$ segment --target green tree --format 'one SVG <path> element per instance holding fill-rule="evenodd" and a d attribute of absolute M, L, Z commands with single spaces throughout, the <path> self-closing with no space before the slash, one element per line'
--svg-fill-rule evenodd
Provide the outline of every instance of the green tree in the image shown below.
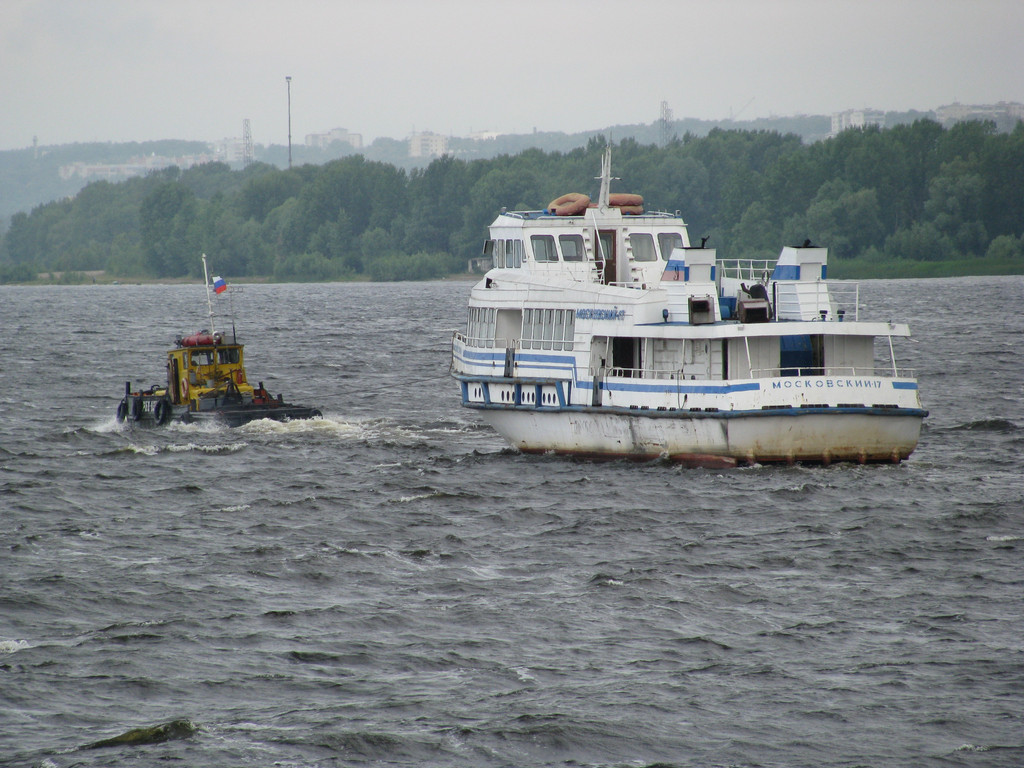
<path fill-rule="evenodd" d="M 992 240 L 985 254 L 987 258 L 999 261 L 1024 260 L 1024 237 L 1015 237 L 1011 235 L 1000 235 Z"/>
<path fill-rule="evenodd" d="M 884 250 L 891 258 L 903 258 L 916 261 L 939 261 L 951 259 L 955 251 L 953 243 L 932 222 L 916 222 L 911 227 L 898 230 L 887 238 L 884 245 Z"/>
<path fill-rule="evenodd" d="M 807 211 L 805 218 L 806 236 L 816 243 L 827 244 L 833 254 L 840 259 L 855 256 L 873 245 L 881 245 L 884 233 L 876 191 L 872 189 L 851 190 L 849 183 L 837 180 L 824 183 Z"/>
<path fill-rule="evenodd" d="M 187 234 L 189 227 L 197 217 L 198 207 L 194 193 L 179 183 L 173 182 L 158 187 L 143 200 L 139 210 L 141 242 L 146 264 L 153 274 L 161 277 L 186 275 L 190 258 L 197 258 L 197 254 L 188 252 Z"/>
<path fill-rule="evenodd" d="M 949 238 L 958 252 L 964 255 L 981 255 L 987 246 L 988 238 L 982 218 L 982 208 L 984 196 L 984 181 L 980 175 L 974 172 L 974 164 L 960 159 L 943 165 L 939 173 L 929 182 L 929 197 L 925 204 L 924 213 L 937 229 Z"/>

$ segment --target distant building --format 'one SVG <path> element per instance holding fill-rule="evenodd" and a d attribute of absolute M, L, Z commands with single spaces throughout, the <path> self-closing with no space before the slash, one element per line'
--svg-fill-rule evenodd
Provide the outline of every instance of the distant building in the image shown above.
<path fill-rule="evenodd" d="M 335 142 L 339 142 L 348 144 L 355 149 L 361 149 L 363 145 L 362 135 L 357 133 L 350 133 L 346 128 L 336 128 L 324 133 L 320 133 L 306 134 L 305 141 L 306 146 L 324 149 Z"/>
<path fill-rule="evenodd" d="M 831 114 L 831 138 L 850 128 L 862 128 L 873 125 L 884 128 L 885 118 L 885 111 L 869 109 L 853 109 Z"/>
<path fill-rule="evenodd" d="M 243 138 L 224 138 L 218 142 L 214 142 L 210 145 L 216 154 L 218 160 L 229 164 L 238 165 L 244 165 L 245 161 L 245 142 Z"/>
<path fill-rule="evenodd" d="M 408 140 L 409 148 L 409 156 L 414 158 L 423 157 L 440 157 L 446 154 L 448 150 L 448 138 L 444 136 L 430 132 L 423 132 L 421 133 L 413 133 Z"/>
<path fill-rule="evenodd" d="M 127 163 L 105 164 L 75 162 L 59 167 L 58 172 L 61 179 L 67 180 L 77 176 L 83 179 L 117 181 L 143 176 L 153 171 L 175 166 L 183 170 L 199 165 L 224 159 L 214 154 L 201 154 L 175 157 L 168 157 L 153 155 L 131 158 Z"/>
<path fill-rule="evenodd" d="M 953 104 L 939 107 L 935 109 L 936 120 L 946 128 L 957 123 L 974 120 L 981 121 L 992 121 L 1001 127 L 1007 124 L 1013 124 L 1024 118 L 1024 104 L 1013 102 L 1002 102 L 992 105 L 967 105 L 954 102 Z"/>

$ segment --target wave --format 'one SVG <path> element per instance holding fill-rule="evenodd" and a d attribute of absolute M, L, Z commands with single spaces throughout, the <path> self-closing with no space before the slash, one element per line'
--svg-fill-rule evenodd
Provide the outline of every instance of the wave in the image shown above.
<path fill-rule="evenodd" d="M 215 455 L 236 453 L 246 448 L 249 444 L 243 441 L 226 444 L 208 444 L 190 443 L 180 444 L 174 443 L 162 446 L 155 445 L 129 444 L 101 454 L 101 456 L 135 455 L 156 456 L 162 454 L 188 453 L 192 452 Z"/>
<path fill-rule="evenodd" d="M 995 418 L 993 419 L 985 419 L 968 422 L 950 427 L 935 429 L 935 432 L 940 432 L 946 431 L 951 432 L 974 431 L 1001 433 L 1012 433 L 1020 431 L 1021 427 L 1008 419 Z"/>
<path fill-rule="evenodd" d="M 0 654 L 11 654 L 31 647 L 27 641 L 21 640 L 8 640 L 0 639 Z"/>

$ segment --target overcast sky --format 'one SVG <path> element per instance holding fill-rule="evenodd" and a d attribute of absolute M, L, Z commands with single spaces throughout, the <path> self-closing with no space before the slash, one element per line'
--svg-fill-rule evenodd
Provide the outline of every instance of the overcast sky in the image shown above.
<path fill-rule="evenodd" d="M 241 136 L 243 119 L 250 118 L 256 144 L 286 144 L 288 135 L 287 76 L 291 76 L 292 138 L 299 145 L 307 134 L 342 127 L 362 135 L 367 144 L 381 135 L 400 139 L 421 129 L 460 136 L 476 132 L 577 131 L 656 120 L 664 100 L 677 118 L 744 119 L 774 115 L 825 114 L 850 108 L 929 110 L 944 104 L 1024 101 L 1024 0 L 574 0 L 287 0 L 0 0 L 0 150 L 61 143 L 174 139 L 214 140 Z"/>

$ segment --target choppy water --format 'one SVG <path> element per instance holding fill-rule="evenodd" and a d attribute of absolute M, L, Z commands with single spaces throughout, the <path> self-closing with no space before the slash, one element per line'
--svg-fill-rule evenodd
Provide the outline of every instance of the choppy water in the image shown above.
<path fill-rule="evenodd" d="M 899 362 L 919 371 L 928 418 L 918 451 L 902 466 L 758 467 L 727 471 L 517 455 L 457 403 L 457 385 L 447 377 L 450 331 L 463 323 L 469 284 L 246 286 L 235 300 L 250 373 L 295 402 L 320 406 L 325 420 L 227 429 L 182 425 L 132 432 L 112 417 L 126 378 L 157 383 L 171 338 L 205 325 L 202 290 L 194 286 L 0 288 L 0 765 L 57 768 L 169 764 L 201 766 L 1024 766 L 1024 311 L 1024 280 L 984 279 L 867 282 L 861 292 L 871 317 L 910 321 L 916 337 Z M 161 743 L 81 748 L 129 731 L 185 719 L 196 727 Z"/>

